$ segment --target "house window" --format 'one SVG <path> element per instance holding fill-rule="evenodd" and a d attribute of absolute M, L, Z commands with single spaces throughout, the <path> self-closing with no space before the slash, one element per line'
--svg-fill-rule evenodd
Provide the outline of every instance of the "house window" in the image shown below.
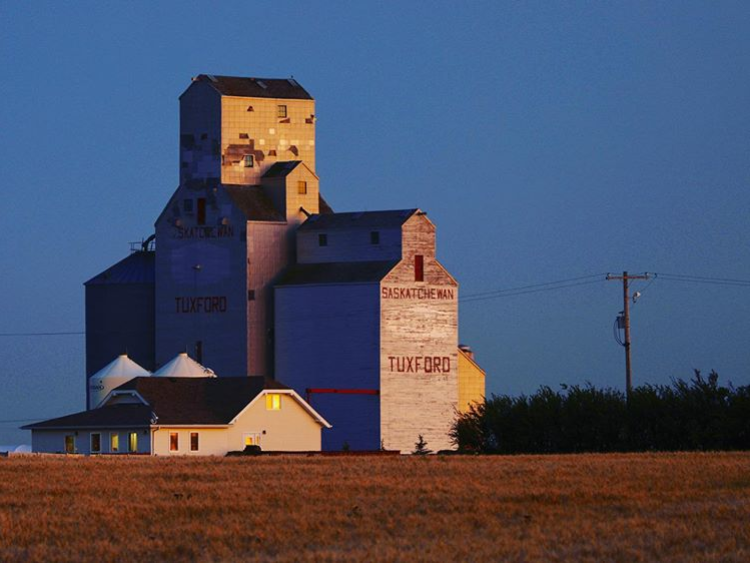
<path fill-rule="evenodd" d="M 197 225 L 205 225 L 206 221 L 206 198 L 198 198 L 197 203 Z"/>
<path fill-rule="evenodd" d="M 319 234 L 318 243 L 319 241 L 319 246 L 324 247 L 328 245 L 328 243 L 327 234 Z"/>
<path fill-rule="evenodd" d="M 281 394 L 266 394 L 266 406 L 267 410 L 271 410 L 276 411 L 280 410 L 281 406 Z"/>
<path fill-rule="evenodd" d="M 424 281 L 424 260 L 422 255 L 415 255 L 415 260 L 414 264 L 415 268 L 414 270 L 415 274 L 415 281 L 420 282 Z"/>
<path fill-rule="evenodd" d="M 64 439 L 65 453 L 67 454 L 71 454 L 75 453 L 75 435 L 66 435 Z"/>
<path fill-rule="evenodd" d="M 194 452 L 199 450 L 199 436 L 198 432 L 191 432 L 190 435 L 190 451 L 194 451 Z"/>
<path fill-rule="evenodd" d="M 277 108 L 277 117 L 280 118 L 286 118 L 287 116 L 287 106 L 285 105 L 278 105 Z"/>
<path fill-rule="evenodd" d="M 305 181 L 298 181 L 298 194 L 302 195 L 307 194 L 307 182 Z"/>
<path fill-rule="evenodd" d="M 370 233 L 370 242 L 372 245 L 376 245 L 380 244 L 380 235 L 379 231 L 374 231 Z"/>
<path fill-rule="evenodd" d="M 179 451 L 179 434 L 176 432 L 171 432 L 169 435 L 169 451 L 174 452 Z"/>
<path fill-rule="evenodd" d="M 254 155 L 250 154 L 244 156 L 244 165 L 246 168 L 250 168 L 254 167 Z"/>
<path fill-rule="evenodd" d="M 110 436 L 110 453 L 115 453 L 119 452 L 119 434 L 117 433 L 111 433 Z"/>
<path fill-rule="evenodd" d="M 136 432 L 130 432 L 128 442 L 128 453 L 136 453 L 138 450 L 138 438 Z"/>
<path fill-rule="evenodd" d="M 185 199 L 183 202 L 183 208 L 185 213 L 189 213 L 192 214 L 193 212 L 193 200 L 191 199 Z"/>
<path fill-rule="evenodd" d="M 255 299 L 255 290 L 248 290 L 248 301 L 254 301 Z"/>
<path fill-rule="evenodd" d="M 101 453 L 101 433 L 92 433 L 90 436 L 90 453 Z"/>
<path fill-rule="evenodd" d="M 197 362 L 202 364 L 203 362 L 203 345 L 202 341 L 196 341 L 195 346 L 195 358 Z"/>

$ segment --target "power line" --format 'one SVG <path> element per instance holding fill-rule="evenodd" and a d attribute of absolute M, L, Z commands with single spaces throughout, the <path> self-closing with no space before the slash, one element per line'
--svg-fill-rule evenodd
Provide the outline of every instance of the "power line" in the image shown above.
<path fill-rule="evenodd" d="M 480 296 L 471 296 L 459 299 L 460 303 L 469 303 L 501 298 L 551 291 L 571 288 L 585 285 L 600 284 L 605 278 L 600 279 L 563 284 L 547 287 L 540 287 L 533 289 L 510 291 L 505 291 L 507 292 Z"/>
<path fill-rule="evenodd" d="M 606 272 L 598 274 L 594 274 L 572 278 L 523 286 L 520 286 L 495 290 L 466 295 L 461 299 L 471 299 L 486 296 L 535 288 L 549 286 L 592 278 L 605 276 Z"/>
<path fill-rule="evenodd" d="M 738 287 L 750 287 L 750 280 L 742 279 L 725 278 L 702 276 L 697 276 L 680 274 L 658 273 L 654 273 L 660 280 L 679 282 L 715 285 L 733 286 Z"/>

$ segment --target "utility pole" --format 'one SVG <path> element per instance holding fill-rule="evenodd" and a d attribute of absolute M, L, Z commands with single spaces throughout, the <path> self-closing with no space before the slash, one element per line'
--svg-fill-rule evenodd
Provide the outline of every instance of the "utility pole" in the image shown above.
<path fill-rule="evenodd" d="M 649 279 L 648 274 L 642 275 L 637 275 L 629 276 L 627 271 L 623 271 L 622 277 L 608 274 L 606 280 L 622 280 L 623 284 L 623 309 L 624 331 L 624 344 L 626 359 L 626 396 L 628 400 L 630 399 L 632 384 L 631 351 L 629 301 L 629 280 L 645 280 Z"/>

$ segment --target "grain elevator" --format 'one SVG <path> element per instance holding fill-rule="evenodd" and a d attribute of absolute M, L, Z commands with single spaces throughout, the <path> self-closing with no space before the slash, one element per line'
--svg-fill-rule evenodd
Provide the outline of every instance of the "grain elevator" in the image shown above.
<path fill-rule="evenodd" d="M 456 412 L 482 400 L 485 375 L 472 358 L 468 362 L 458 344 L 458 283 L 435 258 L 435 226 L 421 209 L 334 213 L 322 195 L 315 169 L 315 101 L 295 79 L 267 79 L 198 75 L 180 98 L 180 183 L 155 222 L 155 250 L 149 241 L 125 260 L 127 268 L 114 266 L 86 283 L 87 378 L 125 351 L 148 370 L 155 370 L 182 351 L 223 377 L 262 375 L 277 378 L 306 398 L 334 426 L 323 434 L 323 449 L 372 450 L 382 448 L 410 451 L 421 433 L 433 450 L 451 448 L 448 432 Z M 113 332 L 110 318 L 125 311 L 126 327 Z"/>

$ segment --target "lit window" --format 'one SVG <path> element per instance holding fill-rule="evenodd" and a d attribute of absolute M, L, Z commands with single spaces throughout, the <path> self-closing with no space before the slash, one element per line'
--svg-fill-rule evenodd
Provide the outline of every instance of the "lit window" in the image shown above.
<path fill-rule="evenodd" d="M 278 105 L 277 108 L 277 117 L 280 118 L 286 118 L 287 116 L 287 106 L 285 105 Z"/>
<path fill-rule="evenodd" d="M 281 406 L 281 394 L 266 394 L 266 406 L 267 410 L 280 410 Z"/>
<path fill-rule="evenodd" d="M 323 247 L 328 245 L 328 243 L 327 234 L 319 234 L 319 246 Z"/>
<path fill-rule="evenodd" d="M 114 433 L 110 434 L 110 452 L 113 453 L 117 453 L 119 450 L 119 434 L 117 433 Z"/>
<path fill-rule="evenodd" d="M 190 451 L 198 451 L 199 449 L 199 434 L 196 432 L 191 432 L 190 437 Z"/>
<path fill-rule="evenodd" d="M 138 440 L 136 431 L 129 433 L 128 445 L 128 449 L 129 453 L 136 453 L 138 450 Z"/>
<path fill-rule="evenodd" d="M 305 181 L 298 181 L 298 194 L 307 194 L 307 182 Z"/>
<path fill-rule="evenodd" d="M 422 255 L 415 255 L 415 260 L 414 264 L 415 268 L 415 281 L 420 282 L 424 281 L 424 260 Z"/>
<path fill-rule="evenodd" d="M 244 165 L 247 169 L 248 168 L 254 167 L 254 155 L 250 154 L 244 156 Z"/>
<path fill-rule="evenodd" d="M 380 235 L 379 231 L 374 231 L 370 233 L 370 243 L 373 245 L 378 245 L 380 242 Z"/>
<path fill-rule="evenodd" d="M 197 225 L 205 225 L 206 221 L 206 198 L 198 198 L 197 203 Z"/>
<path fill-rule="evenodd" d="M 177 432 L 173 432 L 169 434 L 170 443 L 169 450 L 172 451 L 178 451 L 179 449 L 179 436 Z"/>
<path fill-rule="evenodd" d="M 90 453 L 101 453 L 101 433 L 92 433 L 90 436 Z"/>
<path fill-rule="evenodd" d="M 244 446 L 256 446 L 260 445 L 260 435 L 256 433 L 257 434 L 244 434 Z"/>
<path fill-rule="evenodd" d="M 64 443 L 65 445 L 65 454 L 71 454 L 75 453 L 75 435 L 66 435 Z"/>

